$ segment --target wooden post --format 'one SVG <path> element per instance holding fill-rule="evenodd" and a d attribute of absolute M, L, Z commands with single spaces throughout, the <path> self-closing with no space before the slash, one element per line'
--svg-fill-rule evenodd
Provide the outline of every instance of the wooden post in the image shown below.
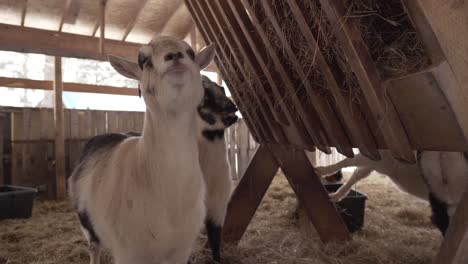
<path fill-rule="evenodd" d="M 103 54 L 104 54 L 104 50 L 105 32 L 105 14 L 106 4 L 107 0 L 101 0 L 100 3 L 100 53 Z"/>
<path fill-rule="evenodd" d="M 62 89 L 62 68 L 61 57 L 55 57 L 54 66 L 54 110 L 55 132 L 55 190 L 55 195 L 54 195 L 56 199 L 64 199 L 66 194 L 66 188 L 65 181 L 66 177 L 65 172 L 65 151 L 64 128 L 64 114 L 63 110 Z"/>
<path fill-rule="evenodd" d="M 4 161 L 3 163 L 4 148 L 3 144 L 4 140 L 4 127 L 5 121 L 4 114 L 0 113 L 0 185 L 5 184 L 6 182 L 6 177 L 4 174 Z"/>

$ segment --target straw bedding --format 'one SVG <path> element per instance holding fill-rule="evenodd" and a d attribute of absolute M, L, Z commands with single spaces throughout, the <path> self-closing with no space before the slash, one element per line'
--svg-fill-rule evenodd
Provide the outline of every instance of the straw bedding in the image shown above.
<path fill-rule="evenodd" d="M 415 264 L 430 263 L 441 242 L 441 234 L 430 225 L 428 204 L 401 192 L 387 179 L 377 175 L 369 177 L 358 184 L 357 189 L 368 195 L 364 229 L 353 234 L 353 240 L 345 243 L 322 244 L 310 226 L 304 225 L 296 213 L 296 200 L 284 177 L 280 172 L 275 178 L 266 196 L 238 247 L 227 246 L 223 255 L 226 263 L 282 263 L 291 264 L 295 263 L 340 264 Z M 89 262 L 84 239 L 79 229 L 76 216 L 68 202 L 54 202 L 38 200 L 35 205 L 32 218 L 25 220 L 8 220 L 0 221 L 0 264 L 24 264 L 28 263 L 43 264 L 84 264 Z M 210 258 L 209 251 L 201 248 L 206 238 L 202 235 L 194 257 L 195 263 L 209 263 Z M 103 264 L 112 263 L 111 258 L 106 255 L 101 259 Z"/>

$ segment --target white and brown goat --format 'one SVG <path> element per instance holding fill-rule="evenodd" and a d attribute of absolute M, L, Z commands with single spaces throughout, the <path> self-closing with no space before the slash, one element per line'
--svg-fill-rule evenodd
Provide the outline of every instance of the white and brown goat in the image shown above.
<path fill-rule="evenodd" d="M 196 55 L 190 46 L 184 42 L 171 37 L 159 36 L 141 48 L 138 57 L 138 64 L 116 57 L 110 57 L 111 63 L 116 70 L 123 74 L 140 80 L 140 86 L 146 106 L 145 120 L 141 137 L 134 137 L 128 134 L 111 134 L 96 136 L 87 143 L 80 162 L 69 179 L 69 190 L 70 196 L 78 212 L 82 228 L 90 246 L 91 263 L 99 263 L 99 254 L 101 246 L 109 249 L 117 264 L 128 263 L 187 263 L 193 246 L 205 219 L 206 212 L 205 201 L 205 186 L 199 162 L 198 136 L 201 132 L 196 120 L 198 115 L 197 108 L 203 96 L 203 90 L 200 70 L 208 65 L 214 55 L 214 46 L 210 46 Z"/>

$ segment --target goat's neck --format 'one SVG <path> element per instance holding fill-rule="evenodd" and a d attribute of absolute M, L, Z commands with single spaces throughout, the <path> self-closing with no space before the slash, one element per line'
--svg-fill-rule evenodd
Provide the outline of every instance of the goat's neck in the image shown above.
<path fill-rule="evenodd" d="M 147 109 L 145 116 L 144 126 L 142 136 L 140 140 L 140 151 L 143 156 L 158 154 L 159 157 L 169 156 L 173 153 L 178 153 L 191 150 L 197 151 L 197 129 L 195 119 L 196 115 L 196 111 L 182 112 L 170 114 L 156 111 L 153 109 Z"/>

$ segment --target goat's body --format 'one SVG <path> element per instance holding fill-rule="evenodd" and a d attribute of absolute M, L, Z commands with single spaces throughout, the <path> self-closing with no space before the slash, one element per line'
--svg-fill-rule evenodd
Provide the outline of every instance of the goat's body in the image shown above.
<path fill-rule="evenodd" d="M 373 170 L 389 177 L 400 189 L 421 199 L 428 200 L 428 190 L 423 178 L 420 174 L 420 170 L 416 164 L 409 164 L 398 161 L 394 158 L 388 150 L 381 150 L 380 152 L 382 159 L 379 161 L 374 161 L 360 154 L 357 155 L 353 158 L 347 158 L 335 164 L 329 166 L 316 168 L 317 172 L 320 176 L 327 176 L 347 167 L 358 167 L 351 177 L 336 194 L 332 195 L 333 201 L 338 201 L 345 197 L 353 185 L 360 180 L 370 175 Z"/>
<path fill-rule="evenodd" d="M 78 212 L 85 212 L 88 216 L 101 245 L 110 249 L 117 263 L 182 263 L 188 259 L 192 246 L 203 224 L 206 209 L 204 202 L 205 188 L 198 160 L 198 150 L 195 131 L 176 125 L 166 126 L 158 124 L 150 129 L 146 127 L 142 137 L 130 137 L 109 149 L 90 153 L 91 157 L 85 157 L 70 179 L 71 195 L 75 202 Z M 179 152 L 175 149 L 185 149 Z"/>

